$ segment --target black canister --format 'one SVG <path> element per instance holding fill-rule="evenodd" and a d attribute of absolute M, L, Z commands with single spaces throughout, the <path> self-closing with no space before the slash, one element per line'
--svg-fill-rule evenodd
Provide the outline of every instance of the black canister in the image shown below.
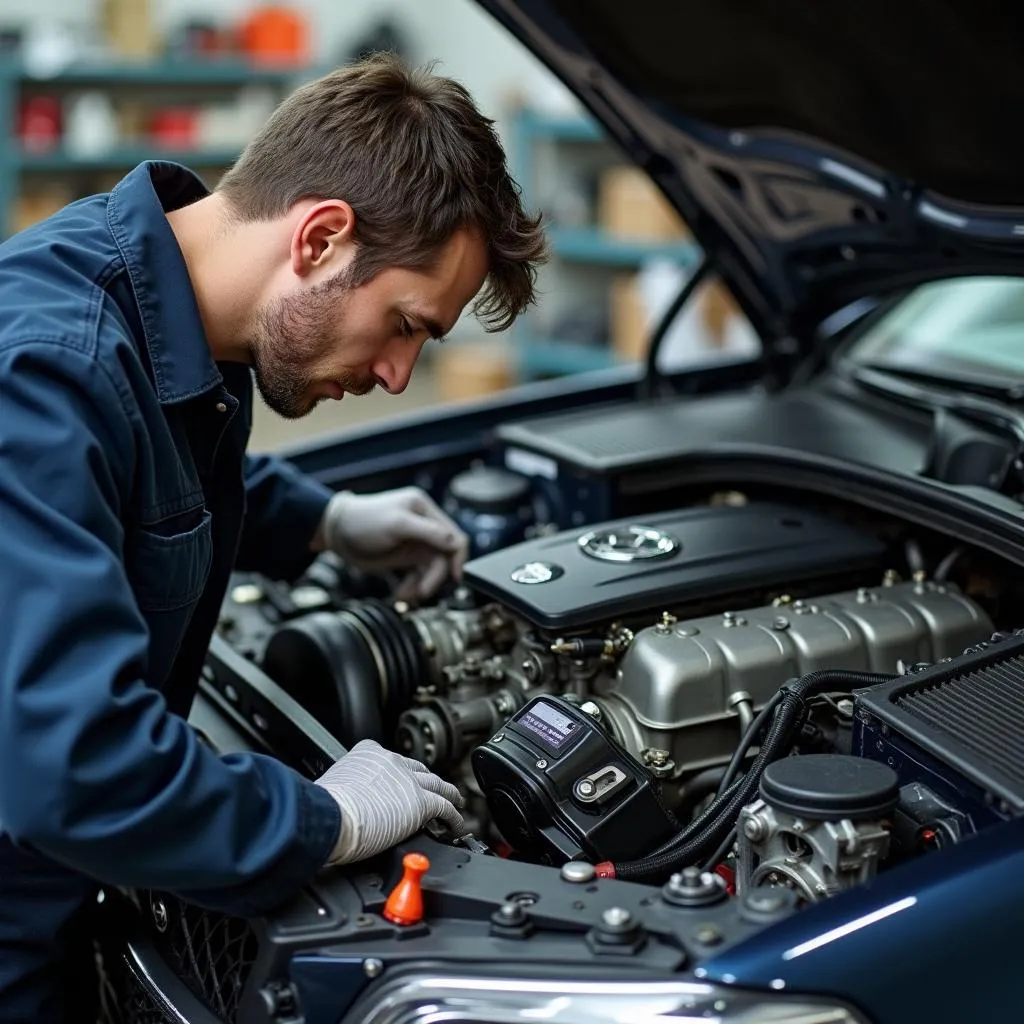
<path fill-rule="evenodd" d="M 502 468 L 479 465 L 457 475 L 450 482 L 444 501 L 445 510 L 466 532 L 470 538 L 471 557 L 476 557 L 525 540 L 527 528 L 536 521 L 531 484 L 527 478 Z"/>

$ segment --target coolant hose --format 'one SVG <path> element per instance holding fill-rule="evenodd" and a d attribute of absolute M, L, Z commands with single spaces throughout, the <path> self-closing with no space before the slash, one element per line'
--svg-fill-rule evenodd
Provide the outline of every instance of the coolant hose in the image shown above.
<path fill-rule="evenodd" d="M 690 865 L 700 863 L 719 847 L 735 825 L 742 808 L 754 798 L 767 765 L 785 754 L 791 747 L 805 715 L 807 699 L 817 693 L 840 689 L 872 686 L 890 680 L 892 676 L 840 670 L 819 670 L 789 682 L 780 689 L 768 733 L 747 773 L 727 786 L 700 817 L 667 843 L 643 858 L 626 862 L 607 862 L 598 866 L 598 875 L 646 883 L 659 883 L 672 873 Z M 756 720 L 748 732 L 754 734 L 761 729 Z"/>

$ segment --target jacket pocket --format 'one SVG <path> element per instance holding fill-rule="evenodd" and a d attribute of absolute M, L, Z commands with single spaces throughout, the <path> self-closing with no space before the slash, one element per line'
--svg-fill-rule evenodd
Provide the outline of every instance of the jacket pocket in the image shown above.
<path fill-rule="evenodd" d="M 181 609 L 196 602 L 206 586 L 212 562 L 211 514 L 205 509 L 197 510 L 198 523 L 183 532 L 165 533 L 139 526 L 132 531 L 126 541 L 126 567 L 139 606 L 142 611 L 165 612 Z"/>

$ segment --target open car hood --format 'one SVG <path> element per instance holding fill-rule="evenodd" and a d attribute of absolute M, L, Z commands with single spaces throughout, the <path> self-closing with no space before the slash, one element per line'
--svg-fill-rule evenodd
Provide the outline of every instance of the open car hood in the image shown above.
<path fill-rule="evenodd" d="M 672 201 L 768 346 L 781 354 L 807 352 L 823 319 L 858 300 L 935 278 L 976 274 L 1020 274 L 1024 265 L 1024 179 L 1013 112 L 1024 108 L 1024 34 L 1016 5 L 988 0 L 872 0 L 858 4 L 819 4 L 793 0 L 477 0 L 554 70 Z"/>

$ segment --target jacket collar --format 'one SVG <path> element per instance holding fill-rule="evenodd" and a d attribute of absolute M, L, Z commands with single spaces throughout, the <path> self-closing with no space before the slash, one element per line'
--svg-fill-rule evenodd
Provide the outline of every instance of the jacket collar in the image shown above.
<path fill-rule="evenodd" d="M 107 221 L 126 265 L 140 315 L 158 399 L 164 405 L 188 400 L 217 386 L 222 379 L 212 357 L 184 258 L 165 214 L 210 194 L 199 178 L 185 167 L 169 162 L 148 161 L 139 165 L 117 184 L 109 195 Z"/>

